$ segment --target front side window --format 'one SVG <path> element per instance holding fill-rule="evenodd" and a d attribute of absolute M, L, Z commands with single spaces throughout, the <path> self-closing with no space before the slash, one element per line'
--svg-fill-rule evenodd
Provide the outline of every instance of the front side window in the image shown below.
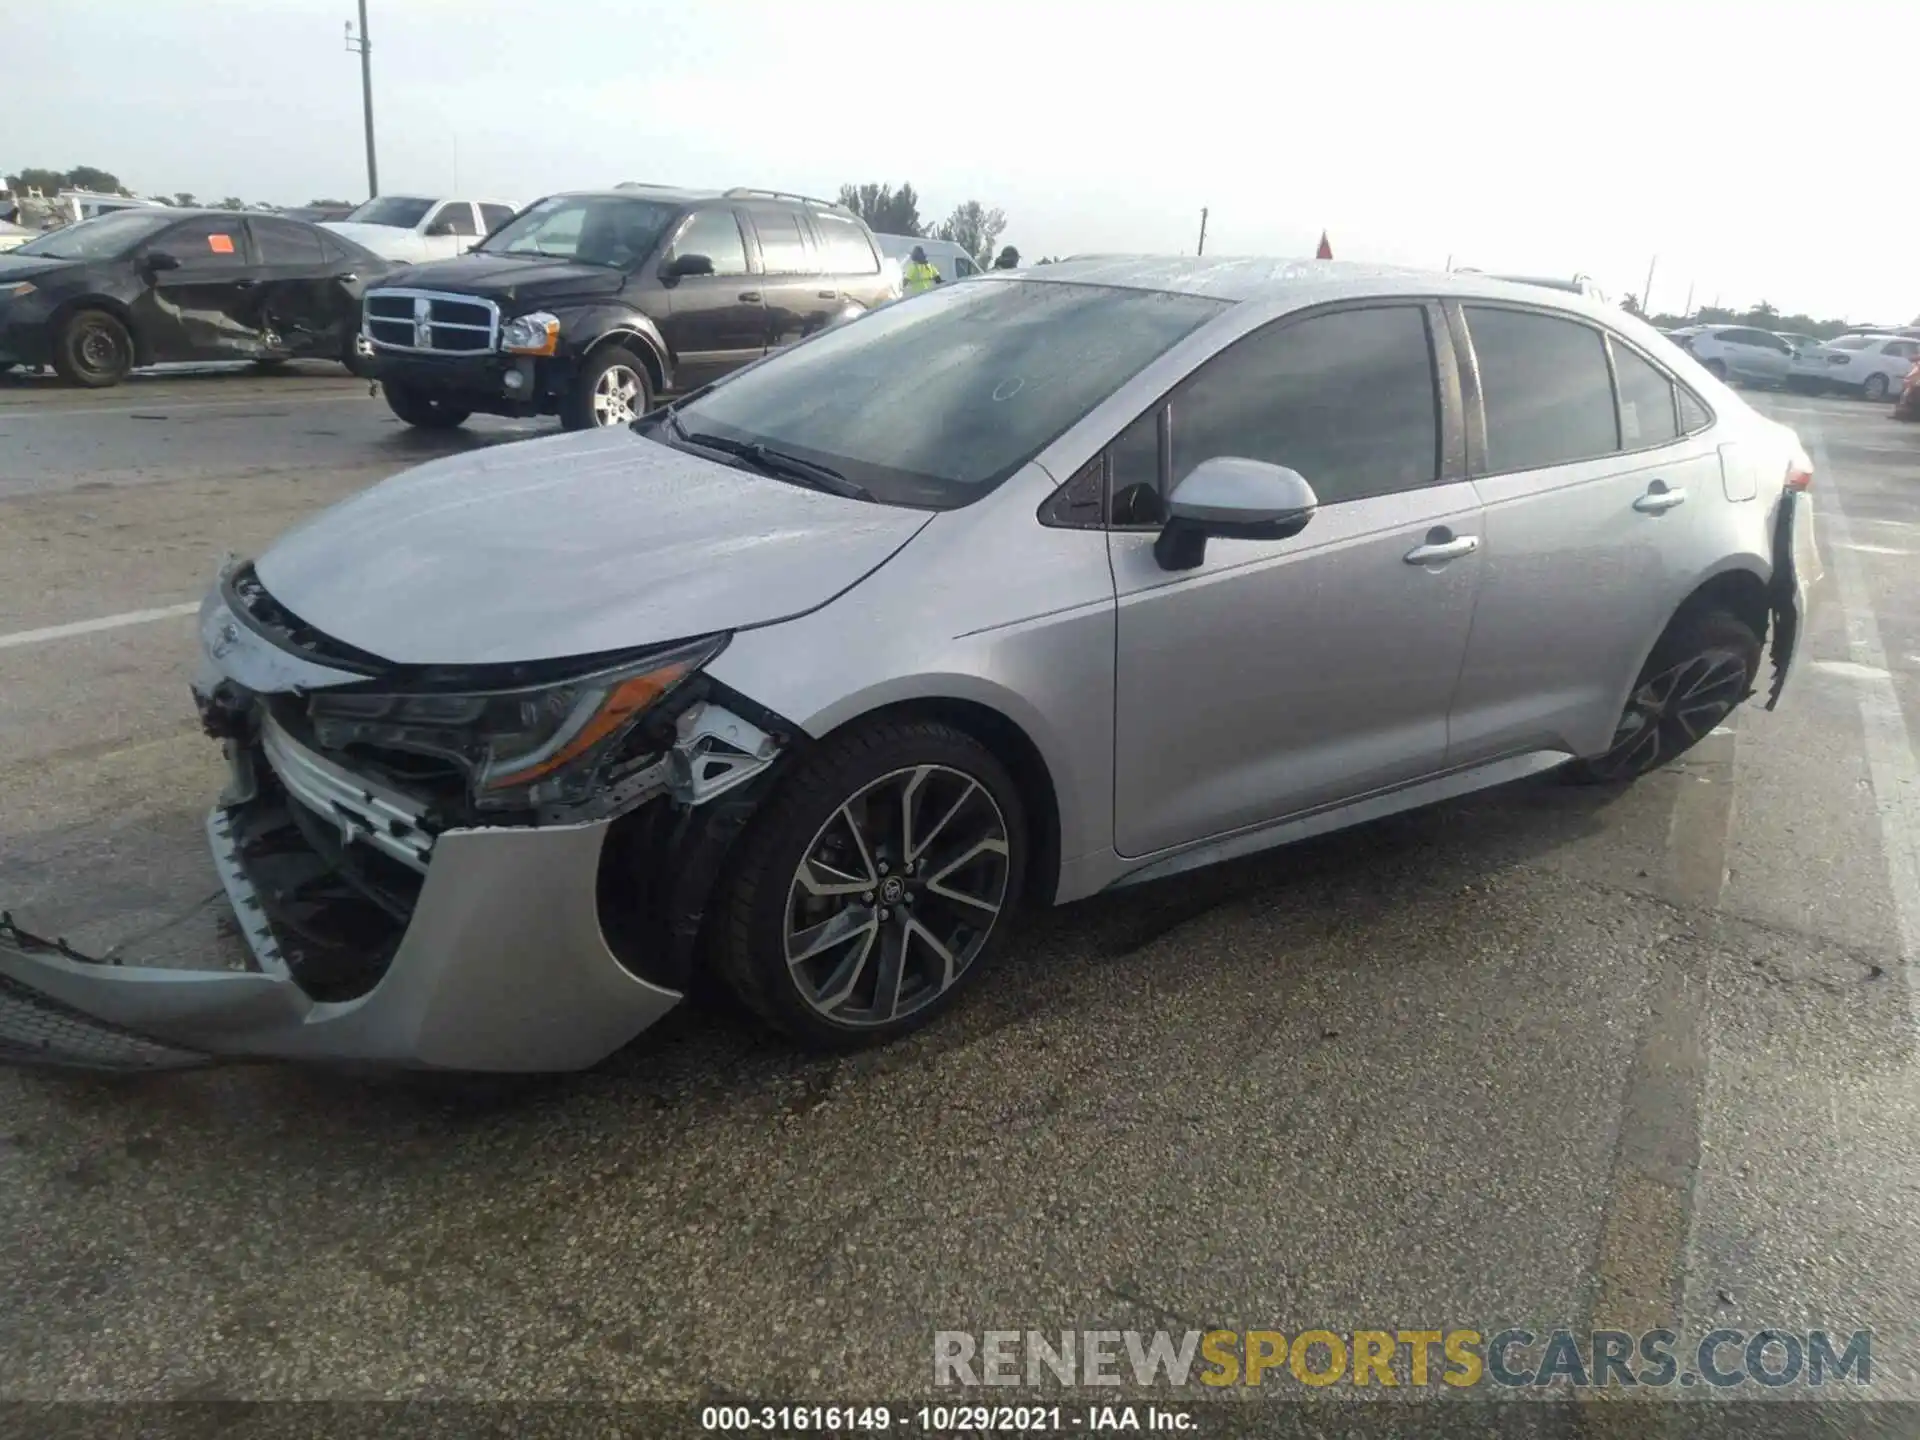
<path fill-rule="evenodd" d="M 1612 347 L 1618 388 L 1620 429 L 1623 449 L 1632 450 L 1660 445 L 1678 437 L 1674 383 L 1662 372 L 1626 345 L 1615 342 Z"/>
<path fill-rule="evenodd" d="M 633 269 L 653 251 L 680 208 L 657 201 L 627 196 L 590 195 L 557 195 L 537 202 L 479 245 L 482 253 L 557 258 L 618 269 Z"/>
<path fill-rule="evenodd" d="M 353 210 L 345 219 L 350 222 L 413 229 L 419 224 L 433 204 L 430 198 L 399 196 L 385 196 L 372 199 Z"/>
<path fill-rule="evenodd" d="M 152 249 L 170 254 L 179 261 L 182 268 L 200 271 L 217 271 L 242 268 L 247 262 L 243 221 L 236 217 L 208 217 L 184 222 L 156 239 Z"/>
<path fill-rule="evenodd" d="M 1425 313 L 1419 305 L 1392 305 L 1340 311 L 1274 324 L 1243 339 L 1208 362 L 1176 391 L 1171 402 L 1171 483 L 1175 486 L 1204 459 L 1235 455 L 1288 467 L 1302 474 L 1325 505 L 1431 484 L 1438 475 L 1439 426 L 1436 382 Z"/>
<path fill-rule="evenodd" d="M 761 247 L 764 269 L 769 274 L 811 273 L 812 264 L 797 216 L 786 210 L 762 210 L 753 216 Z"/>
<path fill-rule="evenodd" d="M 739 372 L 675 412 L 685 434 L 758 444 L 833 468 L 887 503 L 943 508 L 965 505 L 998 485 L 1159 355 L 1227 307 L 1211 298 L 1104 286 L 1015 281 L 987 286 L 957 286 L 930 292 L 908 305 L 881 307 L 855 323 L 830 329 L 761 364 Z"/>
<path fill-rule="evenodd" d="M 712 261 L 714 275 L 736 276 L 748 273 L 747 254 L 737 219 L 731 208 L 701 211 L 690 219 L 680 233 L 673 246 L 673 257 L 696 254 L 707 256 Z"/>
<path fill-rule="evenodd" d="M 1496 474 L 1564 464 L 1614 453 L 1620 445 L 1604 338 L 1598 330 L 1572 320 L 1532 312 L 1468 305 L 1465 310 L 1474 348 L 1485 410 L 1488 469 Z"/>

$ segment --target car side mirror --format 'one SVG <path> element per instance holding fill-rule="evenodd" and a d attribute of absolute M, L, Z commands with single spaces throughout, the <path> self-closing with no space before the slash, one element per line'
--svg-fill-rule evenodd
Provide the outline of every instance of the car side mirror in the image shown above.
<path fill-rule="evenodd" d="M 698 253 L 687 253 L 674 256 L 662 266 L 661 274 L 663 279 L 676 279 L 691 276 L 712 276 L 715 272 L 714 262 L 710 256 Z"/>
<path fill-rule="evenodd" d="M 1174 488 L 1168 504 L 1168 517 L 1154 545 L 1155 560 L 1164 569 L 1172 571 L 1195 569 L 1203 562 L 1208 538 L 1279 540 L 1290 538 L 1305 528 L 1317 510 L 1318 499 L 1305 477 L 1290 468 L 1236 456 L 1221 456 L 1202 461 Z"/>
<path fill-rule="evenodd" d="M 439 219 L 430 224 L 424 234 L 429 237 L 442 237 L 454 235 L 456 231 L 454 222 L 450 219 Z"/>
<path fill-rule="evenodd" d="M 178 270 L 181 263 L 177 257 L 166 251 L 155 251 L 147 254 L 144 259 L 144 268 L 153 273 Z"/>

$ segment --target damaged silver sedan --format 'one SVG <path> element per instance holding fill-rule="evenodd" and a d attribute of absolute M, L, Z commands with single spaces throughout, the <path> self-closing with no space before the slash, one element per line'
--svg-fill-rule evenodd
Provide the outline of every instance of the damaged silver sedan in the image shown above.
<path fill-rule="evenodd" d="M 708 970 L 773 1027 L 806 1044 L 836 1046 L 894 1037 L 930 1020 L 980 974 L 1022 903 L 1062 903 L 1557 767 L 1582 782 L 1624 783 L 1682 753 L 1754 692 L 1769 642 L 1778 698 L 1816 571 L 1801 447 L 1646 327 L 1580 298 L 1487 280 L 1324 264 L 1103 259 L 942 289 L 825 333 L 619 429 L 534 440 L 430 463 L 371 488 L 225 571 L 202 608 L 196 702 L 230 772 L 206 825 L 214 863 L 249 945 L 245 971 L 108 966 L 0 920 L 0 1055 L 125 1068 L 243 1055 L 483 1071 L 561 1070 L 590 1066 L 642 1033 Z"/>

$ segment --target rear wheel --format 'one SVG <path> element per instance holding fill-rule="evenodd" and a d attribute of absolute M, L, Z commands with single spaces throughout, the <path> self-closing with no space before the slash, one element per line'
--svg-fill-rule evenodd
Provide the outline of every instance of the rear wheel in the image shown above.
<path fill-rule="evenodd" d="M 635 353 L 621 346 L 609 345 L 591 354 L 577 376 L 574 388 L 562 401 L 561 417 L 564 429 L 581 430 L 627 424 L 653 407 L 651 387 L 645 364 Z"/>
<path fill-rule="evenodd" d="M 413 388 L 386 382 L 381 387 L 391 411 L 406 424 L 424 429 L 453 429 L 464 423 L 472 412 L 451 402 Z"/>
<path fill-rule="evenodd" d="M 104 388 L 117 385 L 133 366 L 134 349 L 131 337 L 124 324 L 113 315 L 101 310 L 80 310 L 71 315 L 61 324 L 53 345 L 53 365 L 60 377 L 68 383 L 89 388 Z"/>
<path fill-rule="evenodd" d="M 1643 668 L 1605 754 L 1568 765 L 1561 773 L 1576 783 L 1627 783 L 1679 756 L 1699 742 L 1751 693 L 1761 656 L 1761 640 L 1745 622 L 1725 610 L 1710 610 L 1679 618 L 1655 648 Z"/>
<path fill-rule="evenodd" d="M 1707 360 L 1704 367 L 1714 377 L 1724 382 L 1728 379 L 1729 372 L 1724 362 L 1716 358 Z"/>
<path fill-rule="evenodd" d="M 934 1018 L 984 968 L 1019 901 L 1026 850 L 1025 812 L 1011 775 L 990 751 L 962 731 L 928 720 L 878 720 L 830 739 L 789 774 L 756 820 L 728 879 L 716 940 L 719 972 L 741 1001 L 775 1029 L 816 1048 L 844 1049 L 901 1036 Z"/>
<path fill-rule="evenodd" d="M 1884 401 L 1890 392 L 1890 383 L 1886 375 L 1877 373 L 1868 377 L 1861 388 L 1866 399 L 1876 402 Z"/>

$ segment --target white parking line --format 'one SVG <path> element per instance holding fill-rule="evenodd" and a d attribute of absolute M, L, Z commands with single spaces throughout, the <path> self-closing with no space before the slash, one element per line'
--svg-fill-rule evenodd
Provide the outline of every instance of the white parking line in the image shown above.
<path fill-rule="evenodd" d="M 1816 508 L 1820 524 L 1832 539 L 1834 578 L 1845 620 L 1851 661 L 1861 669 L 1854 686 L 1863 721 L 1870 780 L 1878 813 L 1914 1023 L 1920 1028 L 1920 1000 L 1914 993 L 1920 982 L 1920 763 L 1916 761 L 1859 561 L 1849 539 L 1848 523 L 1820 429 L 1810 426 L 1810 446 L 1818 474 L 1828 481 L 1817 489 Z"/>
<path fill-rule="evenodd" d="M 196 601 L 164 607 L 129 612 L 61 625 L 0 635 L 0 650 L 52 641 L 85 634 L 190 615 L 198 611 L 201 602 Z"/>

